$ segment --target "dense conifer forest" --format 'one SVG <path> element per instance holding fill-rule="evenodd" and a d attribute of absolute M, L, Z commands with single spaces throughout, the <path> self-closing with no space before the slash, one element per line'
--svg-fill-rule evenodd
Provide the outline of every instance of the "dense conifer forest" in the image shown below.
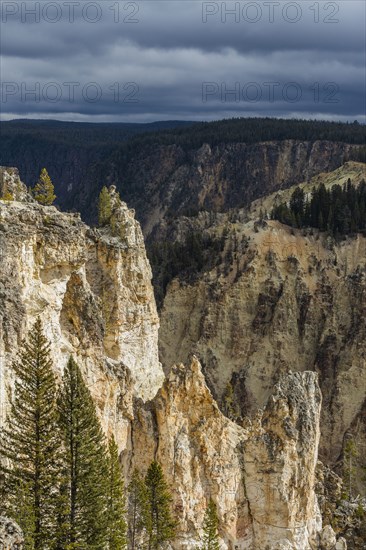
<path fill-rule="evenodd" d="M 161 121 L 148 124 L 118 123 L 78 123 L 55 121 L 14 120 L 0 123 L 2 146 L 0 153 L 0 164 L 8 166 L 14 151 L 21 150 L 42 148 L 44 154 L 48 150 L 50 155 L 55 147 L 65 150 L 72 148 L 94 150 L 97 159 L 101 148 L 104 153 L 110 152 L 114 149 L 119 152 L 120 159 L 128 157 L 135 151 L 147 146 L 166 145 L 177 145 L 186 150 L 199 148 L 205 142 L 211 146 L 230 143 L 245 143 L 249 144 L 257 142 L 288 139 L 308 141 L 325 140 L 365 145 L 366 141 L 365 126 L 356 122 L 352 123 L 344 123 L 308 120 L 264 118 L 232 118 L 218 121 L 207 122 Z M 352 160 L 366 160 L 366 146 L 365 150 Z"/>
<path fill-rule="evenodd" d="M 363 180 L 358 187 L 354 186 L 349 178 L 346 185 L 335 185 L 329 190 L 323 184 L 313 190 L 310 197 L 307 197 L 302 189 L 298 188 L 293 192 L 289 204 L 285 202 L 275 206 L 271 213 L 271 218 L 296 228 L 311 227 L 316 228 L 322 231 L 327 231 L 334 236 L 343 236 L 360 232 L 366 235 L 366 182 Z"/>

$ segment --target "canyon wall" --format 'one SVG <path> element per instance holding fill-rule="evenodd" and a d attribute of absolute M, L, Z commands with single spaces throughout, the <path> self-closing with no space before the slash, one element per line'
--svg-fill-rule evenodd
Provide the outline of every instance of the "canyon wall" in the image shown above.
<path fill-rule="evenodd" d="M 146 256 L 142 232 L 133 212 L 122 202 L 115 213 L 118 236 L 112 236 L 108 230 L 91 229 L 82 222 L 78 214 L 64 214 L 52 206 L 45 207 L 33 202 L 25 202 L 25 190 L 20 181 L 16 169 L 2 171 L 2 185 L 14 190 L 18 188 L 20 201 L 0 201 L 0 334 L 1 400 L 3 417 L 6 410 L 6 386 L 12 381 L 9 366 L 22 340 L 40 315 L 45 334 L 50 341 L 53 359 L 59 375 L 71 354 L 80 365 L 99 408 L 104 427 L 114 431 L 121 446 L 126 438 L 125 432 L 134 396 L 147 400 L 153 397 L 163 382 L 164 376 L 158 357 L 158 319 L 151 282 L 151 270 Z"/>
<path fill-rule="evenodd" d="M 265 404 L 279 376 L 290 369 L 301 372 L 308 370 L 317 372 L 324 400 L 321 421 L 320 457 L 330 466 L 334 466 L 341 457 L 346 438 L 353 437 L 361 457 L 366 450 L 366 426 L 364 413 L 366 402 L 366 241 L 362 234 L 338 241 L 314 230 L 297 230 L 268 219 L 259 221 L 260 207 L 270 207 L 270 199 L 255 203 L 252 210 L 213 216 L 207 212 L 193 218 L 180 218 L 174 223 L 160 226 L 162 237 L 181 242 L 193 232 L 209 242 L 219 243 L 218 262 L 194 274 L 175 278 L 168 287 L 161 312 L 160 351 L 164 368 L 168 371 L 173 361 L 186 361 L 193 351 L 201 360 L 207 382 L 222 408 L 233 418 L 253 414 Z M 331 174 L 322 175 L 320 181 L 327 180 L 328 184 L 346 181 L 349 177 L 357 184 L 365 175 L 365 165 L 351 163 Z"/>
<path fill-rule="evenodd" d="M 177 347 L 177 358 L 173 358 L 172 346 L 167 346 L 167 332 L 174 334 L 177 342 L 182 342 L 189 332 L 182 334 L 180 324 L 162 332 L 163 341 L 174 365 L 164 373 L 158 358 L 158 319 L 141 229 L 130 209 L 119 200 L 113 187 L 109 190 L 113 208 L 113 228 L 89 229 L 76 214 L 65 214 L 50 206 L 42 206 L 30 200 L 15 169 L 1 169 L 1 188 L 12 191 L 15 201 L 0 200 L 0 369 L 2 422 L 7 410 L 7 389 L 12 386 L 13 376 L 11 365 L 23 338 L 38 316 L 42 318 L 45 333 L 49 340 L 58 379 L 69 356 L 73 355 L 79 363 L 98 410 L 105 432 L 116 436 L 127 482 L 135 466 L 144 473 L 154 457 L 160 461 L 172 490 L 175 515 L 180 522 L 178 537 L 172 544 L 172 550 L 194 550 L 199 543 L 204 512 L 210 496 L 217 502 L 222 550 L 332 550 L 321 540 L 335 540 L 333 532 L 323 531 L 315 490 L 315 472 L 320 432 L 321 396 L 316 373 L 304 371 L 293 358 L 272 378 L 264 371 L 272 361 L 258 352 L 257 371 L 252 370 L 253 392 L 250 396 L 243 384 L 240 403 L 248 413 L 234 422 L 221 412 L 215 400 L 221 384 L 211 392 L 206 383 L 228 374 L 232 365 L 223 353 L 212 365 L 204 364 L 204 375 L 197 357 L 189 358 L 180 365 L 181 348 Z M 252 302 L 255 335 L 267 334 L 279 295 L 289 293 L 302 268 L 293 261 L 284 260 L 289 289 L 278 293 L 278 284 L 285 284 L 285 273 L 277 267 L 272 255 L 263 256 L 258 252 L 253 265 L 243 256 L 249 280 L 231 273 L 229 280 L 237 299 L 231 304 L 227 297 L 218 295 L 218 309 L 211 320 L 209 335 L 220 331 L 222 345 L 233 344 L 232 355 L 236 355 L 249 336 L 241 332 L 227 342 L 225 318 L 231 323 L 234 309 L 239 312 L 238 304 Z M 182 292 L 182 300 L 177 293 L 174 301 L 180 311 L 179 319 L 191 322 L 192 307 L 204 303 L 213 308 L 207 299 L 188 302 L 182 284 L 175 280 L 169 292 Z M 281 315 L 276 318 L 276 329 L 284 331 L 291 321 Z M 268 291 L 259 309 L 255 296 L 261 284 Z M 255 287 L 253 278 L 262 264 L 268 266 L 268 274 L 263 271 Z M 290 342 L 278 347 L 279 356 L 292 350 Z M 266 230 L 279 236 L 282 230 L 269 223 Z M 298 298 L 289 296 L 286 312 L 290 312 Z M 266 232 L 254 233 L 258 248 Z M 209 282 L 200 279 L 199 284 L 214 292 Z M 235 279 L 244 291 L 244 298 L 234 287 Z M 237 318 L 235 331 L 231 328 L 230 335 L 241 328 Z M 184 311 L 184 303 L 190 304 L 190 312 Z M 348 263 L 352 275 L 356 264 Z M 219 308 L 226 302 L 227 314 Z M 362 296 L 358 294 L 358 303 L 362 305 Z M 345 379 L 352 383 L 349 371 Z M 264 390 L 259 389 L 260 376 Z"/>
<path fill-rule="evenodd" d="M 181 519 L 176 548 L 189 550 L 198 547 L 200 541 L 197 535 L 202 525 L 207 500 L 211 497 L 217 504 L 223 548 L 245 550 L 304 549 L 319 548 L 319 536 L 321 532 L 321 519 L 314 490 L 321 402 L 321 396 L 315 373 L 286 373 L 274 388 L 266 407 L 251 420 L 247 419 L 240 425 L 231 421 L 221 413 L 206 384 L 198 359 L 194 357 L 186 367 L 182 364 L 174 366 L 163 386 L 152 403 L 137 410 L 133 425 L 132 449 L 124 457 L 134 466 L 146 468 L 151 460 L 156 459 L 164 465 L 167 478 L 173 490 L 175 515 Z"/>
<path fill-rule="evenodd" d="M 97 218 L 97 199 L 102 185 L 117 185 L 122 198 L 128 205 L 136 210 L 136 217 L 141 224 L 145 237 L 152 235 L 155 227 L 161 220 L 202 209 L 222 212 L 234 207 L 245 206 L 255 199 L 278 189 L 309 179 L 317 173 L 336 169 L 360 146 L 342 142 L 310 139 L 306 140 L 296 139 L 260 140 L 256 143 L 237 142 L 231 143 L 227 134 L 221 136 L 222 144 L 210 145 L 205 140 L 198 146 L 192 129 L 192 145 L 184 144 L 171 143 L 172 137 L 166 136 L 167 144 L 154 143 L 149 140 L 133 143 L 125 151 L 120 139 L 96 142 L 95 128 L 85 139 L 80 138 L 74 143 L 77 133 L 74 127 L 69 138 L 58 135 L 41 138 L 36 134 L 33 139 L 26 133 L 15 136 L 4 131 L 4 149 L 0 154 L 3 163 L 17 166 L 23 179 L 29 187 L 34 185 L 42 168 L 46 167 L 55 185 L 58 205 L 64 210 L 71 209 L 80 212 L 84 221 L 94 223 Z M 285 135 L 289 132 L 284 127 L 281 132 Z"/>

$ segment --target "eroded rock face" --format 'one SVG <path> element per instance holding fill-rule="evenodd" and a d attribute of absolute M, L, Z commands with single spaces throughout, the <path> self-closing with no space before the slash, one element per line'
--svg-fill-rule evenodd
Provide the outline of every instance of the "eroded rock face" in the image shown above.
<path fill-rule="evenodd" d="M 286 187 L 309 178 L 320 172 L 333 170 L 342 164 L 352 150 L 361 146 L 337 142 L 288 140 L 272 141 L 257 143 L 226 143 L 211 147 L 205 143 L 188 151 L 177 145 L 164 145 L 148 143 L 131 151 L 123 162 L 116 153 L 101 147 L 75 149 L 55 142 L 51 146 L 36 144 L 34 148 L 26 146 L 14 147 L 5 141 L 5 153 L 14 165 L 18 167 L 27 185 L 34 185 L 43 166 L 47 166 L 55 185 L 59 203 L 63 209 L 73 208 L 80 212 L 87 222 L 95 221 L 97 212 L 96 205 L 100 186 L 107 183 L 120 182 L 119 191 L 130 207 L 136 208 L 137 216 L 142 225 L 145 236 L 150 235 L 157 223 L 167 218 L 172 210 L 177 214 L 202 208 L 222 213 L 233 207 L 248 205 L 250 201 L 281 187 Z"/>
<path fill-rule="evenodd" d="M 122 454 L 126 480 L 136 466 L 144 473 L 154 457 L 160 461 L 173 492 L 175 512 L 180 521 L 180 533 L 172 548 L 190 550 L 197 548 L 205 509 L 210 496 L 217 502 L 222 548 L 229 550 L 314 550 L 319 547 L 320 522 L 314 490 L 314 475 L 319 435 L 320 395 L 315 372 L 291 373 L 285 364 L 275 386 L 272 380 L 267 381 L 264 411 L 236 423 L 223 415 L 206 383 L 199 361 L 195 358 L 185 366 L 181 364 L 173 367 L 162 386 L 164 376 L 158 358 L 157 336 L 158 321 L 141 230 L 127 206 L 117 200 L 115 189 L 110 188 L 113 211 L 113 229 L 91 229 L 82 223 L 78 215 L 61 213 L 54 208 L 18 201 L 7 203 L 0 201 L 0 373 L 2 416 L 6 413 L 6 388 L 12 384 L 11 363 L 23 338 L 38 316 L 42 317 L 46 334 L 50 341 L 57 374 L 60 375 L 70 354 L 78 361 L 99 411 L 104 430 L 114 433 Z M 262 334 L 263 319 L 271 319 L 264 299 L 257 330 Z M 219 316 L 209 330 L 223 330 Z M 281 282 L 282 272 L 273 268 L 276 278 Z M 293 280 L 295 271 L 291 262 L 289 270 Z M 240 345 L 240 333 L 236 338 L 236 346 Z M 275 302 L 277 293 L 270 291 Z M 234 305 L 227 309 L 230 316 Z"/>
<path fill-rule="evenodd" d="M 324 400 L 322 411 L 320 453 L 325 463 L 332 466 L 340 457 L 346 432 L 362 443 L 366 429 L 365 417 L 366 387 L 366 238 L 360 235 L 338 242 L 312 231 L 299 231 L 270 220 L 260 223 L 250 218 L 250 213 L 240 211 L 231 215 L 202 213 L 195 218 L 181 218 L 170 230 L 178 240 L 193 230 L 216 242 L 222 249 L 217 264 L 189 278 L 174 279 L 168 287 L 161 313 L 160 344 L 161 359 L 167 372 L 174 361 L 186 361 L 192 351 L 200 358 L 210 389 L 224 410 L 227 387 L 230 383 L 234 393 L 233 401 L 239 410 L 232 411 L 232 417 L 255 414 L 258 407 L 263 407 L 281 373 L 290 369 L 301 372 L 311 370 L 318 372 Z M 351 180 L 365 176 L 363 165 L 350 174 Z M 336 176 L 347 179 L 348 173 Z"/>
<path fill-rule="evenodd" d="M 91 229 L 81 222 L 79 215 L 60 213 L 56 208 L 15 201 L 7 203 L 0 201 L 0 334 L 1 402 L 4 410 L 7 398 L 5 389 L 7 384 L 11 384 L 11 363 L 23 338 L 39 315 L 42 319 L 45 335 L 49 338 L 55 365 L 59 375 L 71 354 L 80 365 L 100 411 L 104 428 L 114 430 L 120 446 L 125 444 L 127 419 L 132 416 L 132 395 L 145 400 L 152 398 L 162 383 L 164 376 L 158 357 L 158 320 L 151 282 L 151 270 L 146 257 L 142 233 L 133 213 L 121 202 L 115 213 L 116 236 L 112 236 L 109 229 Z"/>
<path fill-rule="evenodd" d="M 277 548 L 277 545 L 291 543 L 293 548 L 304 550 L 311 546 L 316 548 L 318 531 L 321 525 L 321 519 L 317 501 L 314 491 L 318 444 L 320 435 L 319 424 L 321 405 L 321 396 L 315 373 L 306 372 L 302 373 L 290 373 L 282 377 L 269 400 L 260 421 L 255 420 L 249 437 L 244 445 L 244 457 L 246 492 L 249 500 L 256 548 Z"/>
<path fill-rule="evenodd" d="M 224 212 L 231 208 L 248 205 L 251 201 L 276 189 L 309 179 L 319 172 L 333 170 L 341 165 L 354 146 L 346 144 L 326 141 L 315 141 L 283 140 L 250 144 L 242 143 L 229 143 L 212 147 L 206 143 L 197 149 L 187 152 L 177 145 L 158 146 L 138 151 L 120 171 L 110 175 L 117 181 L 139 182 L 138 193 L 133 188 L 129 193 L 129 203 L 135 207 L 146 237 L 152 234 L 158 223 L 167 218 L 172 210 L 176 216 L 188 211 L 197 212 L 201 209 L 217 212 Z"/>
<path fill-rule="evenodd" d="M 22 532 L 20 528 L 17 523 L 10 519 L 4 516 L 0 516 L 0 546 L 1 550 L 23 550 L 23 545 L 24 541 Z"/>
<path fill-rule="evenodd" d="M 25 185 L 21 181 L 19 175 L 18 169 L 14 167 L 11 168 L 7 167 L 0 166 L 0 197 L 7 196 L 13 200 L 21 201 L 23 202 L 32 200 L 29 194 Z"/>
<path fill-rule="evenodd" d="M 242 427 L 231 421 L 220 412 L 206 384 L 198 361 L 195 357 L 190 364 L 174 366 L 162 388 L 151 403 L 137 409 L 132 432 L 131 451 L 124 454 L 125 463 L 129 470 L 136 466 L 145 471 L 153 458 L 160 461 L 164 468 L 167 478 L 174 490 L 174 508 L 180 520 L 180 535 L 173 547 L 177 549 L 192 549 L 197 547 L 206 505 L 210 496 L 216 501 L 221 527 L 222 548 L 257 550 L 284 548 L 303 550 L 317 547 L 317 536 L 322 524 L 314 491 L 314 479 L 318 445 L 321 399 L 316 373 L 286 373 L 276 387 L 264 411 L 258 414 L 252 423 L 248 419 Z"/>

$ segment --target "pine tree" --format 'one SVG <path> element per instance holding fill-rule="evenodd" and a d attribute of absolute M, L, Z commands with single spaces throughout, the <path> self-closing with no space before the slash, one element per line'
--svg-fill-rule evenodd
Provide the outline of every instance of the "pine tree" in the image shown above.
<path fill-rule="evenodd" d="M 98 220 L 99 226 L 103 226 L 108 224 L 110 222 L 112 211 L 111 203 L 111 199 L 110 195 L 106 186 L 104 186 L 101 191 L 99 196 L 98 209 Z"/>
<path fill-rule="evenodd" d="M 226 416 L 232 420 L 236 418 L 239 414 L 237 404 L 236 406 L 235 400 L 234 389 L 230 381 L 226 385 L 223 397 L 223 411 Z"/>
<path fill-rule="evenodd" d="M 301 188 L 297 187 L 293 193 L 290 200 L 290 208 L 294 214 L 297 221 L 297 226 L 301 227 L 304 215 L 305 201 L 305 196 L 304 192 Z"/>
<path fill-rule="evenodd" d="M 147 502 L 146 488 L 143 480 L 137 470 L 134 470 L 128 489 L 128 493 L 129 497 L 128 502 L 128 528 L 129 548 L 132 550 L 137 550 L 139 543 L 144 523 L 144 519 Z"/>
<path fill-rule="evenodd" d="M 164 547 L 165 543 L 173 539 L 175 535 L 176 524 L 172 517 L 170 509 L 171 507 L 172 498 L 165 480 L 161 466 L 157 461 L 153 461 L 148 469 L 145 480 L 147 504 L 144 513 L 144 526 L 146 531 L 147 539 L 146 549 L 151 550 L 156 550 Z"/>
<path fill-rule="evenodd" d="M 50 177 L 47 171 L 44 167 L 41 171 L 39 178 L 35 186 L 32 191 L 34 197 L 40 204 L 45 205 L 52 205 L 57 196 L 54 193 L 54 187 Z"/>
<path fill-rule="evenodd" d="M 346 499 L 352 500 L 354 489 L 354 479 L 356 475 L 355 460 L 359 455 L 356 443 L 351 436 L 346 442 L 344 447 L 343 456 L 343 475 L 344 483 L 347 489 Z"/>
<path fill-rule="evenodd" d="M 13 363 L 13 369 L 16 376 L 14 394 L 8 419 L 2 434 L 0 449 L 3 462 L 2 470 L 3 482 L 3 498 L 1 504 L 5 511 L 19 523 L 25 534 L 27 550 L 43 550 L 53 545 L 56 534 L 56 518 L 59 494 L 59 473 L 61 461 L 60 434 L 57 425 L 57 418 L 55 398 L 56 386 L 48 341 L 43 335 L 41 322 L 38 318 L 27 339 L 23 341 L 18 360 Z"/>
<path fill-rule="evenodd" d="M 210 498 L 208 506 L 206 510 L 204 519 L 203 528 L 204 533 L 203 538 L 203 545 L 201 550 L 218 550 L 220 549 L 218 533 L 218 527 L 219 523 L 217 513 L 217 509 L 216 505 L 212 499 Z"/>
<path fill-rule="evenodd" d="M 127 526 L 125 518 L 125 506 L 124 483 L 120 468 L 118 456 L 118 449 L 113 435 L 109 442 L 109 481 L 108 504 L 107 510 L 108 528 L 108 550 L 123 550 L 127 548 L 127 539 L 126 534 L 127 530 Z"/>
<path fill-rule="evenodd" d="M 58 398 L 59 420 L 63 436 L 66 454 L 66 465 L 67 495 L 69 512 L 69 547 L 84 550 L 99 550 L 105 547 L 108 531 L 107 511 L 108 479 L 108 463 L 104 439 L 91 396 L 83 380 L 81 372 L 74 360 L 70 358 L 64 372 L 62 389 Z"/>

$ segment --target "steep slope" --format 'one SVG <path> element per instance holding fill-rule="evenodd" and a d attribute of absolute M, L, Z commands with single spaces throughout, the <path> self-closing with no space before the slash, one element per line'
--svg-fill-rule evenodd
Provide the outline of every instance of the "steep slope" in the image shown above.
<path fill-rule="evenodd" d="M 221 528 L 220 534 L 226 548 L 255 550 L 290 549 L 306 550 L 318 548 L 321 520 L 314 491 L 321 399 L 315 373 L 287 374 L 279 381 L 264 411 L 259 412 L 252 422 L 248 421 L 242 427 L 232 422 L 221 413 L 205 383 L 199 362 L 194 357 L 191 364 L 174 366 L 162 388 L 152 403 L 136 410 L 131 443 L 133 451 L 125 456 L 135 465 L 145 468 L 155 458 L 165 465 L 167 478 L 174 489 L 174 504 L 176 516 L 180 518 L 180 531 L 175 549 L 194 549 L 199 543 L 197 533 L 202 525 L 207 499 L 211 496 L 217 503 Z"/>
<path fill-rule="evenodd" d="M 146 256 L 140 227 L 124 203 L 119 203 L 114 187 L 110 189 L 113 212 L 114 229 L 91 230 L 75 215 L 61 213 L 53 207 L 44 207 L 30 201 L 15 169 L 1 169 L 1 189 L 12 191 L 15 201 L 0 201 L 1 286 L 0 291 L 0 367 L 2 422 L 7 408 L 7 388 L 11 387 L 13 379 L 11 364 L 23 337 L 37 316 L 41 316 L 51 347 L 58 376 L 71 353 L 77 359 L 96 404 L 106 433 L 116 434 L 127 481 L 134 467 L 140 468 L 144 474 L 152 458 L 160 459 L 173 491 L 175 512 L 180 522 L 179 535 L 172 545 L 173 550 L 197 548 L 204 510 L 210 496 L 218 503 L 222 548 L 228 550 L 314 550 L 320 548 L 320 541 L 329 530 L 322 530 L 315 491 L 315 469 L 318 450 L 321 397 L 316 374 L 285 372 L 276 385 L 267 386 L 269 399 L 265 409 L 238 424 L 231 421 L 220 411 L 206 383 L 197 359 L 174 367 L 165 381 L 157 356 L 158 321 L 150 279 L 151 273 Z"/>
<path fill-rule="evenodd" d="M 1 138 L 0 163 L 9 166 L 16 166 L 27 186 L 33 186 L 36 181 L 42 168 L 46 166 L 55 183 L 58 202 L 63 208 L 73 208 L 80 211 L 84 208 L 87 215 L 88 206 L 82 194 L 85 190 L 84 185 L 93 181 L 93 173 L 95 165 L 111 155 L 115 149 L 135 136 L 165 129 L 189 126 L 194 123 L 181 121 L 163 121 L 151 123 L 96 123 L 66 122 L 54 120 L 24 120 L 0 121 L 0 134 Z M 77 193 L 80 186 L 80 195 Z"/>
<path fill-rule="evenodd" d="M 8 367 L 21 341 L 38 316 L 42 317 L 45 333 L 51 343 L 54 361 L 60 372 L 71 354 L 75 356 L 82 367 L 92 392 L 100 407 L 105 428 L 122 430 L 123 426 L 118 420 L 131 401 L 133 394 L 146 400 L 154 396 L 164 377 L 158 358 L 158 320 L 151 282 L 151 270 L 146 257 L 143 238 L 139 224 L 135 221 L 133 213 L 123 202 L 116 213 L 116 223 L 120 229 L 118 238 L 111 236 L 107 231 L 90 229 L 80 219 L 79 215 L 62 213 L 53 207 L 43 207 L 34 202 L 0 201 L 0 268 L 1 274 L 0 333 L 1 401 L 4 409 L 6 401 L 6 386 L 11 375 Z M 20 198 L 24 200 L 24 188 L 19 179 L 16 169 L 2 171 L 2 188 L 19 190 Z M 125 403 L 123 397 L 127 391 L 129 397 Z"/>
<path fill-rule="evenodd" d="M 207 142 L 197 149 L 186 150 L 177 145 L 144 147 L 133 152 L 125 164 L 113 157 L 108 167 L 103 167 L 100 177 L 104 174 L 111 183 L 120 182 L 119 187 L 124 200 L 136 209 L 145 237 L 153 236 L 153 230 L 160 221 L 189 213 L 196 213 L 200 210 L 224 212 L 231 208 L 249 205 L 251 201 L 274 191 L 308 179 L 320 172 L 333 170 L 343 163 L 357 145 L 325 141 L 284 140 L 253 143 L 227 143 L 211 146 Z"/>
<path fill-rule="evenodd" d="M 321 419 L 320 457 L 333 467 L 341 456 L 346 437 L 352 436 L 357 443 L 362 462 L 366 448 L 365 431 L 366 370 L 366 238 L 360 235 L 338 242 L 315 231 L 292 229 L 274 221 L 258 221 L 257 215 L 261 205 L 269 205 L 270 199 L 254 203 L 253 212 L 242 211 L 216 215 L 202 213 L 194 218 L 181 218 L 170 225 L 160 226 L 160 238 L 183 241 L 192 233 L 202 235 L 203 242 L 218 243 L 213 247 L 219 259 L 213 263 L 208 259 L 197 272 L 183 272 L 169 284 L 161 312 L 160 345 L 161 360 L 167 372 L 173 361 L 187 361 L 190 353 L 195 353 L 202 362 L 206 379 L 224 411 L 232 418 L 254 414 L 266 401 L 273 385 L 283 372 L 312 370 L 318 372 L 324 400 Z M 349 177 L 356 182 L 365 176 L 365 165 L 354 163 L 324 177 L 335 183 Z M 321 176 L 312 181 L 309 187 L 322 180 Z M 361 470 L 357 476 L 362 479 Z"/>

